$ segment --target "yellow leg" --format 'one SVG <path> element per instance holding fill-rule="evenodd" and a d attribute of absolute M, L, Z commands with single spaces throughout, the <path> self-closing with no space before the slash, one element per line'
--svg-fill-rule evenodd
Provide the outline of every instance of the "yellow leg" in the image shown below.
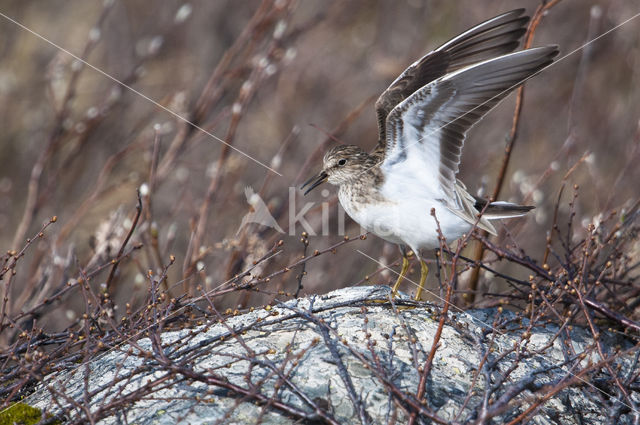
<path fill-rule="evenodd" d="M 415 296 L 415 300 L 419 301 L 421 299 L 421 295 L 424 288 L 424 284 L 426 280 L 428 273 L 429 270 L 427 264 L 420 257 L 421 271 L 421 275 L 420 277 L 419 286 Z"/>
<path fill-rule="evenodd" d="M 403 255 L 403 261 L 401 270 L 397 280 L 394 285 L 392 289 L 392 295 L 394 298 L 397 293 L 400 283 L 403 279 L 406 274 L 409 267 L 409 261 L 406 255 Z"/>

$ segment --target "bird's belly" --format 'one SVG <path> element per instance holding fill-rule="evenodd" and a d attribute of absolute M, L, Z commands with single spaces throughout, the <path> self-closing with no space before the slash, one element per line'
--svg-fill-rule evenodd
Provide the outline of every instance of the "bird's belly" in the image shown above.
<path fill-rule="evenodd" d="M 429 249 L 439 247 L 438 234 L 436 222 L 430 211 L 435 208 L 436 216 L 440 224 L 440 230 L 450 244 L 471 229 L 471 225 L 454 214 L 437 201 L 412 198 L 385 202 L 374 202 L 360 205 L 356 207 L 350 203 L 341 201 L 342 206 L 350 217 L 365 229 L 390 242 L 409 246 L 413 249 Z"/>

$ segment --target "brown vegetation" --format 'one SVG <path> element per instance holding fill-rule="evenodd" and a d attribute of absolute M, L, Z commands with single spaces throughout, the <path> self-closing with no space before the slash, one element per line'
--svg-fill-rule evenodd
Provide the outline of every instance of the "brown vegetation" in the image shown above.
<path fill-rule="evenodd" d="M 338 210 L 334 193 L 304 197 L 295 188 L 318 168 L 323 150 L 338 140 L 373 148 L 376 134 L 373 98 L 414 59 L 464 29 L 512 7 L 512 3 L 448 2 L 342 2 L 269 0 L 249 2 L 164 3 L 156 11 L 146 1 L 38 3 L 11 2 L 2 8 L 0 51 L 0 245 L 2 249 L 0 324 L 0 399 L 5 407 L 24 394 L 42 376 L 148 331 L 184 326 L 274 301 L 355 284 L 394 282 L 400 254 L 377 237 L 360 237 L 359 227 L 347 218 L 345 236 L 338 234 Z M 472 133 L 465 147 L 461 175 L 471 190 L 537 206 L 530 218 L 505 223 L 498 238 L 472 235 L 464 242 L 482 247 L 444 246 L 430 283 L 435 302 L 462 307 L 504 306 L 537 320 L 589 327 L 595 336 L 606 329 L 638 336 L 640 317 L 639 167 L 640 153 L 640 16 L 591 43 L 587 43 L 638 13 L 631 2 L 555 1 L 536 27 L 532 45 L 559 44 L 562 53 L 557 63 L 527 83 L 521 106 L 514 118 L 515 95 L 500 105 Z M 285 233 L 254 224 L 238 228 L 250 209 L 244 194 L 247 185 L 260 195 Z M 611 372 L 611 392 L 633 406 L 628 392 L 638 388 L 638 370 L 624 381 Z M 304 216 L 313 229 L 289 226 L 291 195 L 298 213 L 308 201 L 315 203 Z M 529 0 L 520 2 L 533 15 L 540 2 Z M 325 213 L 331 226 L 328 236 L 320 234 Z M 505 142 L 513 147 L 505 157 Z"/>

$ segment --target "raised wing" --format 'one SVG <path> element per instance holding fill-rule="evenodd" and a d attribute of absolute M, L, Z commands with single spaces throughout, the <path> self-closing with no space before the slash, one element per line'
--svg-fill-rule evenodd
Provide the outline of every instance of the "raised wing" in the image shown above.
<path fill-rule="evenodd" d="M 558 51 L 556 45 L 520 51 L 478 63 L 446 75 L 428 84 L 397 105 L 389 114 L 386 121 L 386 151 L 382 165 L 383 171 L 402 174 L 408 173 L 418 179 L 417 184 L 435 191 L 434 196 L 440 196 L 449 202 L 451 208 L 460 209 L 461 203 L 455 189 L 456 179 L 462 149 L 467 131 L 503 98 L 527 79 L 552 62 Z"/>
<path fill-rule="evenodd" d="M 407 68 L 381 95 L 376 103 L 379 133 L 379 145 L 377 149 L 383 153 L 386 141 L 386 119 L 391 110 L 416 91 L 432 81 L 460 68 L 504 54 L 511 52 L 518 47 L 520 39 L 525 32 L 525 27 L 530 18 L 521 16 L 525 9 L 518 9 L 500 15 L 484 22 L 466 31 L 420 59 Z"/>

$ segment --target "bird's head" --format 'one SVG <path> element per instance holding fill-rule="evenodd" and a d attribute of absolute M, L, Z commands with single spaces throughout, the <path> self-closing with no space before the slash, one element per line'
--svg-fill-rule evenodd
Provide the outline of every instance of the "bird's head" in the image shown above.
<path fill-rule="evenodd" d="M 322 170 L 316 175 L 312 177 L 303 184 L 301 190 L 308 186 L 304 194 L 308 193 L 313 189 L 326 181 L 334 185 L 340 185 L 358 179 L 361 174 L 366 171 L 368 154 L 359 147 L 354 145 L 339 145 L 329 150 L 324 156 Z"/>

